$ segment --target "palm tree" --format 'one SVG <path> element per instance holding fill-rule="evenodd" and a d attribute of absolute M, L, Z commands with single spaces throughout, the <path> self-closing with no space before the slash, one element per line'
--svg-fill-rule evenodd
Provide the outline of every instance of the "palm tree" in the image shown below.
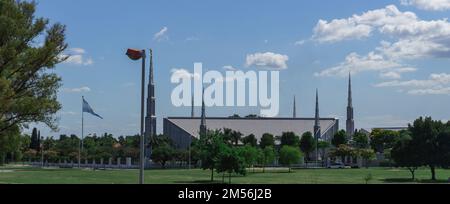
<path fill-rule="evenodd" d="M 237 131 L 232 131 L 231 135 L 232 141 L 233 141 L 235 146 L 238 146 L 238 144 L 240 140 L 243 135 L 241 132 Z"/>

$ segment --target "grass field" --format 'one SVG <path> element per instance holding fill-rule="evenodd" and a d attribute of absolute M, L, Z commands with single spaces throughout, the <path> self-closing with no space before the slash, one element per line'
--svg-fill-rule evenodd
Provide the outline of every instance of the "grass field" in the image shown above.
<path fill-rule="evenodd" d="M 291 173 L 287 173 L 287 169 L 270 170 L 269 172 L 265 173 L 258 172 L 253 174 L 251 169 L 247 176 L 232 176 L 232 183 L 239 184 L 362 184 L 366 183 L 364 178 L 371 174 L 373 179 L 369 181 L 370 184 L 391 183 L 431 183 L 430 178 L 430 172 L 426 167 L 417 171 L 416 175 L 417 181 L 410 181 L 410 173 L 405 169 L 377 168 L 370 169 L 303 169 L 295 170 Z M 137 183 L 138 177 L 138 170 L 114 170 L 62 169 L 45 169 L 17 166 L 8 166 L 4 167 L 0 167 L 0 183 L 7 184 L 133 184 Z M 178 184 L 209 183 L 210 176 L 209 171 L 195 169 L 193 170 L 149 170 L 145 171 L 145 182 L 149 184 Z M 437 169 L 438 183 L 448 183 L 448 178 L 450 178 L 450 170 Z M 222 179 L 221 175 L 215 175 L 216 182 L 220 183 Z"/>

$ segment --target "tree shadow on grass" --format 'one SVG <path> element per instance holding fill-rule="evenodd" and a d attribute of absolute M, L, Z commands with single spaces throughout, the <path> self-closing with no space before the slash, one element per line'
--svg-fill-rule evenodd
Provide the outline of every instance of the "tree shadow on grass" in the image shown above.
<path fill-rule="evenodd" d="M 411 183 L 428 184 L 449 184 L 450 182 L 446 180 L 438 180 L 434 181 L 430 179 L 425 179 L 421 180 L 415 179 L 417 180 L 413 180 L 410 178 L 391 178 L 389 179 L 383 179 L 382 181 L 386 183 L 390 183 L 395 184 L 395 183 L 399 184 L 406 183 Z"/>
<path fill-rule="evenodd" d="M 176 181 L 173 183 L 178 184 L 224 184 L 220 181 L 216 181 L 204 180 L 196 180 L 192 181 Z"/>

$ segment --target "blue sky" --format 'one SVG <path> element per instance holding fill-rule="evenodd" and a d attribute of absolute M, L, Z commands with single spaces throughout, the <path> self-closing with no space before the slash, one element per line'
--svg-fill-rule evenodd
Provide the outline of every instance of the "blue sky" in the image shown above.
<path fill-rule="evenodd" d="M 66 54 L 73 56 L 65 63 L 58 65 L 55 72 L 63 78 L 63 86 L 57 95 L 64 108 L 58 113 L 60 132 L 51 132 L 40 124 L 41 133 L 46 136 L 57 136 L 61 134 L 81 134 L 81 97 L 82 95 L 105 120 L 85 115 L 85 133 L 111 133 L 117 136 L 139 133 L 140 63 L 130 61 L 124 54 L 127 48 L 152 48 L 154 52 L 157 102 L 158 132 L 162 132 L 162 118 L 169 116 L 190 116 L 190 108 L 176 108 L 171 105 L 170 96 L 172 89 L 177 85 L 169 83 L 173 69 L 184 69 L 193 72 L 193 62 L 202 62 L 205 69 L 224 72 L 224 65 L 244 70 L 258 70 L 256 66 L 245 66 L 247 56 L 256 53 L 270 53 L 288 56 L 287 69 L 280 70 L 280 117 L 291 117 L 293 95 L 297 97 L 298 117 L 312 117 L 314 113 L 314 96 L 316 87 L 320 92 L 321 117 L 340 117 L 342 129 L 345 125 L 347 81 L 345 73 L 352 72 L 356 128 L 368 128 L 382 126 L 403 126 L 422 115 L 432 116 L 437 119 L 448 119 L 450 96 L 450 73 L 447 69 L 450 61 L 450 24 L 446 19 L 450 13 L 450 3 L 446 1 L 398 0 L 387 1 L 333 0 L 303 1 L 158 1 L 136 0 L 124 1 L 90 0 L 38 1 L 37 15 L 49 18 L 52 23 L 58 22 L 67 25 L 67 41 L 70 46 Z M 260 113 L 258 108 L 227 108 L 216 107 L 207 109 L 207 116 L 228 116 L 234 113 L 243 115 Z"/>

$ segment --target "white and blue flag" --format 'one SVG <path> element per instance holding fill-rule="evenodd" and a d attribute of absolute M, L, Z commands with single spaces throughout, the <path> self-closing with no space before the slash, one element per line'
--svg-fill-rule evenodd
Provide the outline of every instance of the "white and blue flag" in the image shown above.
<path fill-rule="evenodd" d="M 83 100 L 82 111 L 85 112 L 89 113 L 102 119 L 104 119 L 101 116 L 94 112 L 94 111 L 85 99 L 83 97 Z"/>

